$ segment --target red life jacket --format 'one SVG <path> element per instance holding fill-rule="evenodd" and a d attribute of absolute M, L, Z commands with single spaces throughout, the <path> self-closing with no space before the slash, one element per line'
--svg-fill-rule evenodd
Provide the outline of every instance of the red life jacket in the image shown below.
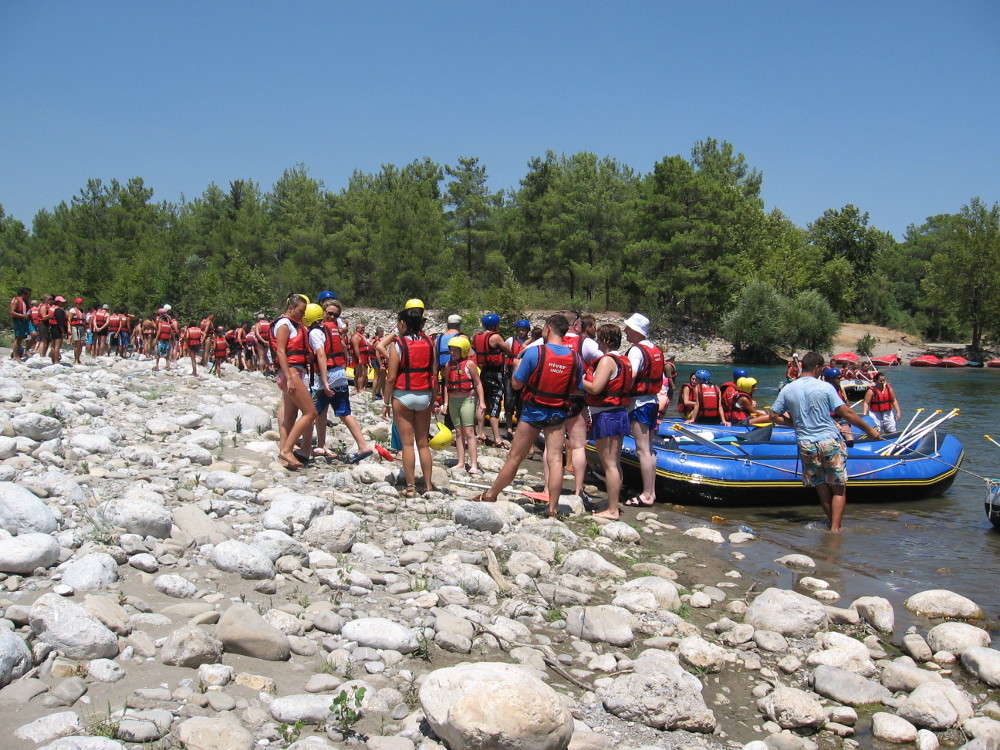
<path fill-rule="evenodd" d="M 335 322 L 325 321 L 320 325 L 325 335 L 324 351 L 326 358 L 327 369 L 346 366 L 346 357 L 344 351 L 343 342 L 339 328 Z"/>
<path fill-rule="evenodd" d="M 400 360 L 396 383 L 396 387 L 405 390 L 425 391 L 433 389 L 433 369 L 436 358 L 433 343 L 425 334 L 421 333 L 416 337 L 400 336 L 396 340 L 400 348 Z"/>
<path fill-rule="evenodd" d="M 739 392 L 736 388 L 723 394 L 723 406 L 728 419 L 731 421 L 740 421 L 749 419 L 750 415 L 749 407 L 739 404 L 739 397 L 743 395 L 749 395 Z"/>
<path fill-rule="evenodd" d="M 594 362 L 594 367 L 585 374 L 585 379 L 592 382 L 594 373 L 602 360 L 606 357 L 612 357 L 618 365 L 618 373 L 609 380 L 603 392 L 597 395 L 586 393 L 585 397 L 586 403 L 592 406 L 623 407 L 628 403 L 631 392 L 632 382 L 632 369 L 630 361 L 625 357 L 611 353 L 604 355 Z"/>
<path fill-rule="evenodd" d="M 308 332 L 304 325 L 282 314 L 275 322 L 275 326 L 283 319 L 288 320 L 292 325 L 294 333 L 290 333 L 285 349 L 288 365 L 293 366 L 306 367 L 311 357 L 308 345 Z M 272 335 L 269 342 L 271 351 L 275 358 L 277 357 L 277 340 L 276 335 Z"/>
<path fill-rule="evenodd" d="M 468 369 L 469 357 L 456 362 L 448 362 L 446 374 L 446 384 L 448 393 L 455 396 L 468 396 L 473 390 L 474 386 L 473 381 Z"/>
<path fill-rule="evenodd" d="M 58 321 L 55 314 L 56 306 L 53 302 L 53 304 L 49 305 L 47 311 L 47 322 L 49 326 L 58 326 Z"/>
<path fill-rule="evenodd" d="M 698 418 L 717 419 L 720 417 L 722 407 L 720 389 L 716 386 L 709 383 L 700 383 L 696 388 L 696 399 L 699 406 L 698 411 Z"/>
<path fill-rule="evenodd" d="M 641 344 L 636 344 L 642 351 L 644 355 L 642 365 L 635 375 L 632 388 L 632 394 L 637 396 L 658 394 L 661 389 L 664 367 L 664 359 L 663 352 L 656 345 L 648 346 Z"/>
<path fill-rule="evenodd" d="M 41 321 L 40 310 L 38 305 L 33 305 L 35 306 L 31 306 L 29 312 L 32 323 L 37 327 Z"/>
<path fill-rule="evenodd" d="M 507 359 L 510 364 L 518 357 L 525 347 L 527 341 L 522 341 L 515 336 L 511 341 L 511 347 L 513 355 Z"/>
<path fill-rule="evenodd" d="M 691 387 L 690 383 L 683 383 L 678 393 L 677 409 L 679 413 L 685 416 L 689 413 L 685 405 L 685 396 L 689 396 Z"/>
<path fill-rule="evenodd" d="M 226 341 L 232 345 L 236 343 L 237 336 L 236 329 L 231 329 L 225 333 L 225 337 Z"/>
<path fill-rule="evenodd" d="M 475 334 L 473 344 L 476 355 L 476 360 L 481 369 L 485 371 L 496 370 L 502 368 L 504 361 L 504 354 L 498 349 L 490 347 L 489 342 L 492 336 L 498 335 L 496 331 L 484 331 Z"/>
<path fill-rule="evenodd" d="M 23 314 L 25 311 L 25 303 L 22 297 L 17 296 L 11 299 L 11 305 L 12 309 L 16 309 L 16 312 Z"/>
<path fill-rule="evenodd" d="M 83 317 L 82 312 L 79 308 L 75 307 L 70 310 L 71 314 L 72 312 L 70 323 L 73 326 L 80 326 L 84 325 L 84 321 Z"/>
<path fill-rule="evenodd" d="M 160 320 L 157 325 L 158 339 L 162 341 L 168 340 L 171 338 L 173 330 L 171 323 L 167 320 Z"/>
<path fill-rule="evenodd" d="M 187 329 L 187 339 L 189 347 L 196 347 L 201 344 L 203 337 L 203 332 L 201 328 L 193 326 Z"/>
<path fill-rule="evenodd" d="M 794 360 L 788 362 L 786 369 L 786 379 L 791 380 L 797 379 L 799 376 L 799 364 Z"/>
<path fill-rule="evenodd" d="M 217 359 L 224 359 L 227 357 L 229 349 L 229 344 L 224 336 L 216 336 L 214 346 L 214 357 Z"/>
<path fill-rule="evenodd" d="M 868 390 L 872 393 L 872 397 L 869 406 L 870 411 L 880 413 L 887 412 L 892 410 L 892 402 L 894 398 L 891 385 L 886 383 L 884 392 L 880 392 L 874 385 L 870 386 Z"/>
<path fill-rule="evenodd" d="M 523 402 L 558 409 L 568 409 L 570 402 L 570 394 L 575 391 L 579 375 L 580 359 L 572 349 L 566 354 L 556 354 L 549 349 L 549 345 L 544 344 L 539 347 L 539 358 L 523 389 Z"/>
<path fill-rule="evenodd" d="M 105 325 L 109 320 L 109 313 L 102 309 L 95 312 L 94 317 L 95 326 L 99 328 Z"/>
<path fill-rule="evenodd" d="M 265 320 L 260 320 L 256 325 L 256 331 L 258 339 L 265 342 L 270 339 L 271 331 L 271 325 L 269 321 Z"/>

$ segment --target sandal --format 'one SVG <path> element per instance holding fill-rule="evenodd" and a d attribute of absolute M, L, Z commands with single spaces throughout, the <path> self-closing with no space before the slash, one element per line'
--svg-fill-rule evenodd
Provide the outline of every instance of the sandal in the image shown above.
<path fill-rule="evenodd" d="M 373 455 L 373 450 L 369 450 L 364 452 L 355 454 L 349 459 L 348 459 L 347 463 L 352 464 L 356 464 L 365 459 Z"/>
<path fill-rule="evenodd" d="M 400 493 L 402 497 L 409 499 L 416 498 L 416 490 L 415 485 L 407 485 L 401 493 Z"/>
<path fill-rule="evenodd" d="M 494 443 L 494 447 L 501 450 L 510 450 L 510 445 L 506 441 L 501 440 Z"/>
<path fill-rule="evenodd" d="M 481 470 L 477 468 L 471 468 L 467 470 L 467 472 L 470 476 L 477 476 L 482 474 Z"/>
<path fill-rule="evenodd" d="M 497 497 L 488 495 L 486 491 L 483 492 L 470 498 L 470 502 L 497 502 Z"/>
<path fill-rule="evenodd" d="M 632 497 L 625 500 L 622 504 L 629 507 L 639 507 L 648 508 L 654 506 L 655 502 L 647 503 L 640 501 L 639 496 L 637 495 Z"/>

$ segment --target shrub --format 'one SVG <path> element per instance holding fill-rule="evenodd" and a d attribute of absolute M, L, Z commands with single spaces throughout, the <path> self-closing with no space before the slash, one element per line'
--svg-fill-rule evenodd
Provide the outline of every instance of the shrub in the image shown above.
<path fill-rule="evenodd" d="M 774 352 L 782 342 L 783 326 L 787 301 L 767 282 L 758 280 L 752 282 L 743 289 L 733 310 L 724 318 L 721 334 L 734 346 L 736 360 L 748 362 L 771 362 L 774 358 Z"/>

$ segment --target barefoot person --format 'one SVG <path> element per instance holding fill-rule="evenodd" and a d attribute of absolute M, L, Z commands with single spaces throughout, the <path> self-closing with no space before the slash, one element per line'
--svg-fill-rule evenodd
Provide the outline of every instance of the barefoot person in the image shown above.
<path fill-rule="evenodd" d="M 546 318 L 542 333 L 545 344 L 528 348 L 522 354 L 521 363 L 512 377 L 512 388 L 522 391 L 522 412 L 508 457 L 490 489 L 473 498 L 474 501 L 494 502 L 501 491 L 513 481 L 519 467 L 531 449 L 540 432 L 544 434 L 546 446 L 546 461 L 549 469 L 546 482 L 549 499 L 548 516 L 557 517 L 558 503 L 562 485 L 562 454 L 565 438 L 564 424 L 568 415 L 571 394 L 582 389 L 583 367 L 579 357 L 573 350 L 563 344 L 563 338 L 570 327 L 566 315 L 556 314 Z"/>
<path fill-rule="evenodd" d="M 876 423 L 877 427 L 883 434 L 896 431 L 896 421 L 901 418 L 901 410 L 896 393 L 888 382 L 884 373 L 877 372 L 873 383 L 866 392 L 864 398 L 863 414 L 872 416 Z"/>
<path fill-rule="evenodd" d="M 847 474 L 846 469 L 847 448 L 832 415 L 844 419 L 863 430 L 871 439 L 879 439 L 879 433 L 840 400 L 834 387 L 817 377 L 824 364 L 823 356 L 811 351 L 802 358 L 800 376 L 780 390 L 768 414 L 773 422 L 795 428 L 804 486 L 815 486 L 823 510 L 830 522 L 830 531 L 839 532 L 846 501 Z"/>
<path fill-rule="evenodd" d="M 31 290 L 25 286 L 17 289 L 17 295 L 10 300 L 10 313 L 12 320 L 15 338 L 11 356 L 16 361 L 22 361 L 26 353 L 25 341 L 29 340 L 32 325 L 29 308 L 29 303 Z"/>
<path fill-rule="evenodd" d="M 404 498 L 416 497 L 414 442 L 419 454 L 425 492 L 433 491 L 432 480 L 433 465 L 429 444 L 429 431 L 437 384 L 437 360 L 432 342 L 422 331 L 425 320 L 422 308 L 410 307 L 400 312 L 397 319 L 398 333 L 392 345 L 388 347 L 389 363 L 385 391 L 384 416 L 392 415 L 402 441 L 402 455 L 406 486 L 402 494 Z M 367 368 L 367 363 L 359 363 L 356 368 L 360 367 Z"/>
<path fill-rule="evenodd" d="M 593 515 L 614 520 L 619 520 L 619 499 L 622 482 L 620 460 L 623 437 L 631 432 L 627 409 L 632 381 L 632 369 L 629 360 L 618 352 L 622 339 L 621 331 L 616 325 L 604 324 L 597 329 L 595 338 L 602 354 L 598 360 L 592 374 L 585 377 L 584 387 L 592 421 L 588 437 L 593 440 L 602 464 L 608 500 L 608 508 Z"/>
<path fill-rule="evenodd" d="M 636 453 L 639 461 L 642 484 L 642 492 L 624 504 L 631 506 L 644 507 L 653 505 L 656 499 L 655 484 L 655 458 L 652 451 L 652 435 L 656 431 L 659 406 L 657 395 L 661 387 L 664 370 L 663 352 L 648 339 L 650 323 L 649 319 L 636 312 L 625 321 L 625 335 L 631 346 L 628 352 L 628 358 L 632 366 L 634 375 L 630 412 L 631 434 L 634 440 Z"/>
<path fill-rule="evenodd" d="M 303 463 L 294 455 L 294 447 L 302 436 L 311 432 L 316 412 L 308 387 L 308 364 L 309 360 L 308 331 L 304 321 L 308 299 L 303 295 L 293 294 L 288 297 L 285 313 L 276 320 L 272 328 L 274 339 L 275 354 L 279 369 L 277 383 L 283 394 L 280 412 L 280 438 L 279 461 L 283 467 L 292 470 L 303 469 Z M 323 315 L 317 304 L 314 314 Z"/>

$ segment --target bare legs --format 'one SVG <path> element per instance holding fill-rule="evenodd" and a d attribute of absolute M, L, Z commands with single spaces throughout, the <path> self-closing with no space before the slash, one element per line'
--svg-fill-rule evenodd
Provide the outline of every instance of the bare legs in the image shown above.
<path fill-rule="evenodd" d="M 846 504 L 846 485 L 838 485 L 820 484 L 815 487 L 820 500 L 820 504 L 830 522 L 830 532 L 841 532 L 841 523 Z"/>
<path fill-rule="evenodd" d="M 429 407 L 420 411 L 415 411 L 405 406 L 398 398 L 393 398 L 393 412 L 394 420 L 402 442 L 402 457 L 407 490 L 411 490 L 415 485 L 415 465 L 414 442 L 416 442 L 426 491 L 432 491 L 432 476 L 433 466 L 429 442 L 429 428 L 433 410 Z"/>
<path fill-rule="evenodd" d="M 642 480 L 643 491 L 635 500 L 641 505 L 653 505 L 656 499 L 655 488 L 655 459 L 652 452 L 652 437 L 650 427 L 640 422 L 632 420 L 631 425 L 631 434 L 635 443 L 635 447 L 640 466 L 640 472 Z"/>
<path fill-rule="evenodd" d="M 603 468 L 609 508 L 593 515 L 600 517 L 618 520 L 620 516 L 619 501 L 622 482 L 620 463 L 622 436 L 616 436 L 595 440 L 596 446 Z"/>

